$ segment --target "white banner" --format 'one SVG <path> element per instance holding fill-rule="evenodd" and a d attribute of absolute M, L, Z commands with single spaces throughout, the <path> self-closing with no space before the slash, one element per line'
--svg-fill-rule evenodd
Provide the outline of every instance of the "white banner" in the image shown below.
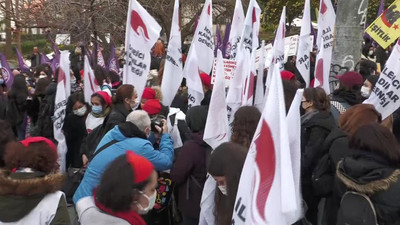
<path fill-rule="evenodd" d="M 375 106 L 376 110 L 382 114 L 382 120 L 388 117 L 400 107 L 400 77 L 398 76 L 400 73 L 400 39 L 393 48 L 392 52 L 387 62 L 386 61 L 386 66 L 382 71 L 379 77 L 378 81 L 373 89 L 371 94 L 369 98 L 363 102 L 366 104 L 371 104 Z"/>
<path fill-rule="evenodd" d="M 149 13 L 135 0 L 130 0 L 126 25 L 125 47 L 126 51 L 125 65 L 123 71 L 123 83 L 134 85 L 137 92 L 137 95 L 140 101 L 143 91 L 145 87 L 150 68 L 150 64 L 151 60 L 150 51 L 159 37 L 161 31 L 161 27 Z"/>
<path fill-rule="evenodd" d="M 70 87 L 70 67 L 69 52 L 67 51 L 61 51 L 60 68 L 58 73 L 57 88 L 55 100 L 54 117 L 53 122 L 54 120 L 53 127 L 54 137 L 58 143 L 57 147 L 58 155 L 58 162 L 60 166 L 61 171 L 64 172 L 66 171 L 66 157 L 67 149 L 66 140 L 62 130 L 63 125 L 66 114 L 66 107 L 68 98 L 70 94 L 70 88 L 69 89 L 66 87 Z"/>
<path fill-rule="evenodd" d="M 258 66 L 256 88 L 255 93 L 254 106 L 258 108 L 261 113 L 263 111 L 264 103 L 264 81 L 263 81 L 265 65 L 265 51 L 261 51 L 260 59 L 259 62 L 260 62 Z M 265 41 L 262 41 L 261 49 L 265 49 Z"/>
<path fill-rule="evenodd" d="M 179 0 L 175 0 L 174 11 L 171 28 L 170 37 L 168 45 L 168 50 L 166 56 L 163 79 L 162 81 L 161 88 L 163 94 L 163 98 L 162 102 L 164 106 L 170 106 L 179 88 L 182 81 L 183 76 L 183 72 L 181 44 L 181 36 L 179 16 Z"/>

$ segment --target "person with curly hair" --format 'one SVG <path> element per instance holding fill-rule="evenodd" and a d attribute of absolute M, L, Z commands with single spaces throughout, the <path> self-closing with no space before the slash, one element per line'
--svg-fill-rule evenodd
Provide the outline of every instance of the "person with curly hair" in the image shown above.
<path fill-rule="evenodd" d="M 5 163 L 5 168 L 0 171 L 0 224 L 34 224 L 41 225 L 54 224 L 71 225 L 64 194 L 60 190 L 64 181 L 64 176 L 59 172 L 57 149 L 52 141 L 43 137 L 32 137 L 19 142 L 12 142 L 7 145 L 4 159 Z"/>
<path fill-rule="evenodd" d="M 235 114 L 232 129 L 232 134 L 231 141 L 235 143 L 239 144 L 247 148 L 249 148 L 259 121 L 261 116 L 260 111 L 255 107 L 249 106 L 245 106 L 238 109 Z"/>

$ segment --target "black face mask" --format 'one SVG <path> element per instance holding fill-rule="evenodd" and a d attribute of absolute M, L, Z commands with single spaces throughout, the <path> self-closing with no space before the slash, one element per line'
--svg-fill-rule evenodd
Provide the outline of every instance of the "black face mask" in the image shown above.
<path fill-rule="evenodd" d="M 305 114 L 305 110 L 302 106 L 302 104 L 300 104 L 300 115 L 303 116 Z"/>

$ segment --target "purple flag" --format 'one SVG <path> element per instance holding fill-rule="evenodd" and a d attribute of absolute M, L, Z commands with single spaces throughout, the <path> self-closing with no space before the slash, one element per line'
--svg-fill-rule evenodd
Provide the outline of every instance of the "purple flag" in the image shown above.
<path fill-rule="evenodd" d="M 14 75 L 13 77 L 11 69 L 4 55 L 0 53 L 1 67 L 2 74 L 6 84 L 9 89 L 10 89 L 12 85 L 14 80 Z"/>
<path fill-rule="evenodd" d="M 18 48 L 16 47 L 15 47 L 18 60 L 19 67 L 22 72 L 26 71 L 30 71 L 29 67 L 26 65 L 24 60 Z"/>
<path fill-rule="evenodd" d="M 379 17 L 384 11 L 384 7 L 385 1 L 383 0 L 381 0 L 379 9 L 378 10 L 377 17 Z"/>
<path fill-rule="evenodd" d="M 311 35 L 315 36 L 314 37 L 313 42 L 313 48 L 316 48 L 317 36 L 317 34 L 312 24 L 312 22 L 310 23 L 311 29 Z"/>
<path fill-rule="evenodd" d="M 53 39 L 52 40 L 50 36 L 49 39 L 52 44 L 52 48 L 54 52 L 54 54 L 58 54 L 59 56 L 60 52 L 56 44 Z"/>
<path fill-rule="evenodd" d="M 41 53 L 41 64 L 47 64 L 51 65 L 51 61 L 47 56 L 45 53 Z"/>
<path fill-rule="evenodd" d="M 53 71 L 54 75 L 55 73 L 55 72 L 60 63 L 60 54 L 54 53 L 53 57 L 51 61 L 51 67 Z"/>
<path fill-rule="evenodd" d="M 227 23 L 226 26 L 224 39 L 222 45 L 222 54 L 224 58 L 229 58 L 230 53 L 227 53 L 227 50 L 229 39 L 231 27 L 231 23 Z"/>
<path fill-rule="evenodd" d="M 222 43 L 223 45 L 220 31 L 220 27 L 217 23 L 216 30 L 216 39 L 217 39 L 214 52 L 215 58 L 217 55 L 217 51 L 219 48 L 222 52 Z"/>
<path fill-rule="evenodd" d="M 111 47 L 111 50 L 107 67 L 107 70 L 110 71 L 117 72 L 115 73 L 119 74 L 119 68 L 120 70 L 119 62 L 117 58 L 115 52 L 115 48 L 113 44 Z"/>

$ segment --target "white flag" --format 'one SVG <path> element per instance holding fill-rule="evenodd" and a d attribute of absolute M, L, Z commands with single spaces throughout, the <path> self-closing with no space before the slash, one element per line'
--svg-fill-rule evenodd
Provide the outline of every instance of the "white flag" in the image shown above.
<path fill-rule="evenodd" d="M 91 95 L 96 92 L 101 90 L 100 86 L 97 84 L 95 76 L 93 71 L 91 67 L 87 56 L 85 54 L 84 59 L 84 93 L 85 101 L 91 104 Z"/>
<path fill-rule="evenodd" d="M 327 93 L 330 93 L 329 82 L 329 75 L 330 71 L 329 70 L 330 66 L 330 62 L 328 62 L 327 61 L 325 57 L 326 55 L 325 51 L 327 51 L 327 49 L 325 48 L 321 48 L 317 55 L 315 65 L 315 71 L 314 86 L 312 87 L 320 87 L 324 89 Z M 329 67 L 325 64 L 329 63 Z"/>
<path fill-rule="evenodd" d="M 310 38 L 311 30 L 310 23 L 311 25 L 310 10 L 310 0 L 305 0 L 301 29 L 299 40 L 299 45 L 297 54 L 296 59 L 296 67 L 300 73 L 304 80 L 306 84 L 306 88 L 310 86 L 310 54 L 311 42 Z"/>
<path fill-rule="evenodd" d="M 181 42 L 181 34 L 179 16 L 179 0 L 175 0 L 174 11 L 171 28 L 170 36 L 166 58 L 162 83 L 161 88 L 163 94 L 163 98 L 162 102 L 164 106 L 170 106 L 178 90 L 181 83 L 183 77 L 182 70 L 182 65 Z"/>
<path fill-rule="evenodd" d="M 255 0 L 251 0 L 246 14 L 246 17 L 239 46 L 237 50 L 236 59 L 236 67 L 232 81 L 231 85 L 230 85 L 227 97 L 228 113 L 228 120 L 231 125 L 233 121 L 234 115 L 237 110 L 242 104 L 243 95 L 245 88 L 245 80 L 251 78 L 250 72 L 251 70 L 251 57 L 251 52 L 255 52 L 258 45 L 258 35 L 260 24 L 260 15 L 261 11 L 260 8 Z"/>
<path fill-rule="evenodd" d="M 230 132 L 227 114 L 227 106 L 225 96 L 225 91 L 224 66 L 222 54 L 220 50 L 218 50 L 217 55 L 216 78 L 211 98 L 203 139 L 213 150 L 223 143 L 229 141 L 228 134 Z M 215 224 L 214 207 L 215 209 L 215 192 L 216 184 L 212 176 L 208 176 L 206 183 L 203 190 L 201 204 L 200 221 L 199 225 L 211 225 Z"/>
<path fill-rule="evenodd" d="M 187 79 L 187 84 L 189 97 L 188 102 L 189 107 L 195 106 L 200 104 L 204 97 L 201 82 L 199 75 L 202 72 L 209 74 L 212 69 L 214 58 L 214 47 L 212 29 L 213 28 L 212 21 L 212 4 L 211 0 L 206 0 L 204 5 L 202 11 L 193 39 L 188 55 L 187 60 L 188 61 L 185 65 L 183 72 L 184 77 Z M 199 84 L 199 80 L 200 82 L 200 87 Z"/>
<path fill-rule="evenodd" d="M 329 80 L 329 76 L 331 64 L 332 56 L 333 45 L 334 31 L 336 16 L 334 9 L 330 0 L 321 0 L 320 3 L 318 22 L 318 27 L 317 44 L 319 53 L 318 54 L 317 59 L 320 59 L 323 66 L 322 73 L 317 71 L 317 67 L 316 65 L 315 76 L 323 74 L 323 76 L 315 79 L 314 83 L 314 87 L 322 87 L 328 95 L 330 93 Z"/>
<path fill-rule="evenodd" d="M 217 58 L 216 79 L 211 97 L 207 120 L 203 137 L 204 141 L 214 149 L 223 143 L 228 141 L 229 125 L 227 115 L 227 105 L 225 95 L 225 87 L 224 70 L 224 66 L 222 54 L 218 49 Z"/>
<path fill-rule="evenodd" d="M 155 20 L 136 0 L 130 0 L 126 25 L 126 31 L 125 44 L 126 54 L 125 63 L 123 71 L 123 84 L 131 84 L 135 86 L 139 100 L 139 102 L 145 87 L 150 68 L 151 56 L 150 51 L 159 37 L 161 29 L 160 25 Z"/>
<path fill-rule="evenodd" d="M 240 48 L 246 49 L 247 50 L 251 52 L 256 50 L 257 49 L 259 45 L 259 41 L 258 37 L 260 26 L 260 20 L 261 10 L 256 0 L 250 0 L 248 9 L 247 11 L 243 29 L 242 33 L 241 44 Z"/>
<path fill-rule="evenodd" d="M 230 55 L 230 59 L 236 59 L 236 56 L 237 52 L 240 42 L 244 24 L 244 18 L 245 20 L 243 8 L 241 0 L 236 0 L 234 12 L 233 16 L 231 29 L 229 39 L 227 51 L 227 54 Z"/>
<path fill-rule="evenodd" d="M 376 110 L 382 114 L 382 119 L 386 118 L 394 112 L 400 107 L 400 102 L 399 98 L 400 94 L 400 77 L 398 76 L 400 73 L 400 39 L 393 48 L 391 55 L 386 63 L 386 67 L 382 71 L 379 77 L 378 81 L 373 89 L 371 94 L 369 98 L 363 102 L 366 104 L 371 104 L 375 106 Z"/>
<path fill-rule="evenodd" d="M 300 220 L 304 215 L 302 204 L 301 181 L 301 131 L 300 108 L 303 94 L 304 90 L 302 89 L 298 89 L 291 105 L 289 111 L 287 115 L 288 133 L 290 149 L 291 156 L 292 170 L 295 188 L 296 197 L 295 201 L 296 205 L 296 209 L 291 216 L 295 222 L 296 221 Z"/>
<path fill-rule="evenodd" d="M 254 106 L 258 108 L 261 113 L 263 111 L 264 101 L 264 82 L 263 82 L 265 63 L 265 42 L 263 39 L 261 47 L 261 52 L 259 60 L 259 64 L 257 74 L 257 78 L 254 103 Z"/>
<path fill-rule="evenodd" d="M 291 216 L 296 209 L 294 181 L 292 171 L 286 115 L 284 95 L 280 72 L 278 67 L 274 67 L 271 85 L 270 92 L 266 100 L 266 104 L 247 156 L 241 176 L 233 216 L 233 220 L 232 224 L 291 224 L 295 222 Z"/>
<path fill-rule="evenodd" d="M 250 61 L 246 61 L 249 63 L 248 67 L 248 71 L 246 71 L 247 76 L 246 76 L 243 87 L 242 99 L 242 103 L 241 106 L 253 106 L 254 97 L 255 77 L 256 73 L 255 62 L 255 52 L 254 50 L 251 54 Z"/>
<path fill-rule="evenodd" d="M 269 90 L 272 80 L 272 75 L 274 70 L 273 67 L 277 66 L 281 72 L 284 68 L 284 64 L 285 56 L 284 58 L 285 46 L 285 35 L 286 31 L 285 27 L 286 21 L 285 23 L 286 13 L 286 8 L 284 5 L 281 15 L 280 20 L 275 36 L 274 44 L 272 52 L 272 61 L 268 70 L 267 78 L 266 83 L 266 87 L 265 96 L 267 96 L 269 92 Z"/>
<path fill-rule="evenodd" d="M 58 143 L 57 147 L 58 155 L 58 162 L 60 166 L 61 171 L 64 172 L 66 171 L 66 157 L 67 149 L 66 140 L 62 130 L 66 113 L 67 100 L 70 94 L 71 93 L 67 89 L 68 86 L 70 91 L 70 68 L 69 51 L 61 51 L 60 68 L 59 68 L 55 101 L 53 130 L 54 136 Z"/>

